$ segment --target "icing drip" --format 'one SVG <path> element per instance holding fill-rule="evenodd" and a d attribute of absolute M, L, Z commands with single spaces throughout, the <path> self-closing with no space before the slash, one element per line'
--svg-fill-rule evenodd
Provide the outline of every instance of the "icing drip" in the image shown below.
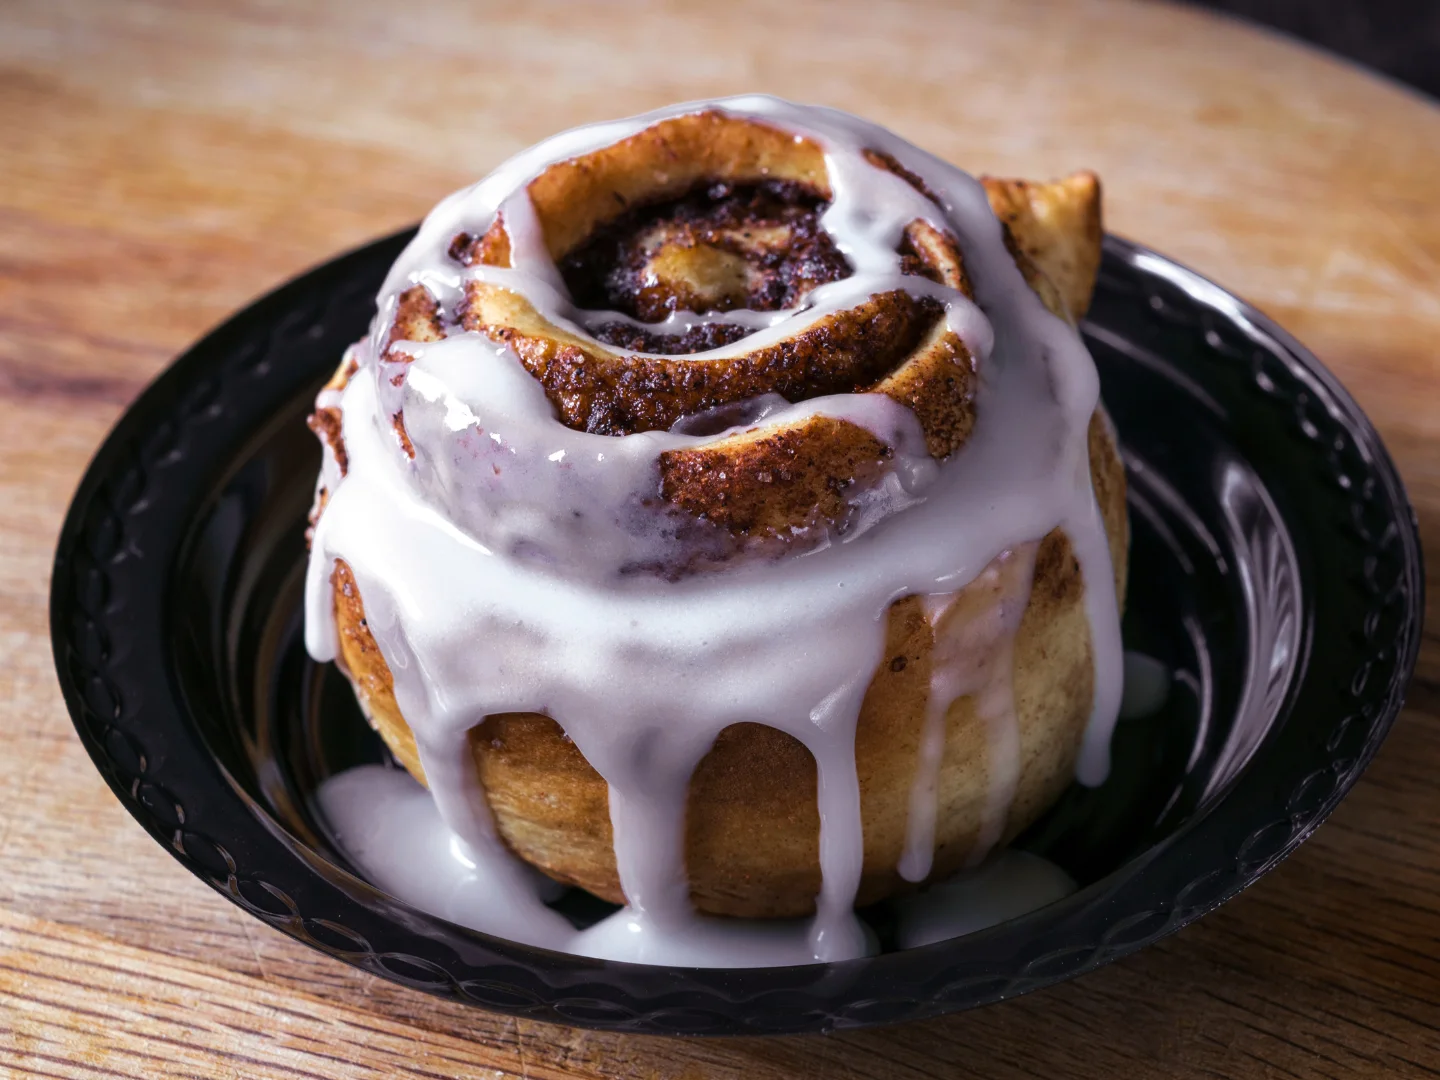
<path fill-rule="evenodd" d="M 921 599 L 934 636 L 930 687 L 911 797 L 905 844 L 897 871 L 908 881 L 922 881 L 931 873 L 937 812 L 937 785 L 944 750 L 947 716 L 953 703 L 973 694 L 977 714 L 989 729 L 988 793 L 980 832 L 966 862 L 978 865 L 1001 838 L 1020 770 L 1019 735 L 1013 692 L 1013 646 L 1029 597 L 1037 545 L 1031 542 L 999 555 L 964 591 Z"/>
<path fill-rule="evenodd" d="M 1074 328 L 1047 312 L 1014 265 L 983 190 L 972 178 L 877 127 L 837 112 L 748 96 L 690 105 L 566 133 L 530 149 L 437 206 L 386 279 L 371 336 L 353 352 L 360 370 L 326 402 L 342 407 L 346 471 L 328 448 L 320 483 L 328 498 L 315 530 L 306 586 L 306 646 L 318 661 L 336 657 L 331 574 L 337 559 L 350 565 L 402 711 L 414 732 L 435 807 L 459 846 L 423 845 L 433 880 L 416 903 L 490 933 L 606 958 L 714 966 L 839 960 L 864 955 L 873 945 L 853 911 L 864 855 L 854 741 L 862 697 L 883 656 L 886 612 L 899 597 L 952 595 L 985 573 L 995 576 L 995 613 L 940 649 L 902 871 L 918 880 L 929 870 L 945 709 L 970 692 L 991 729 L 990 793 L 977 859 L 1001 836 L 1018 763 L 1008 645 L 1024 609 L 1036 541 L 1064 526 L 1082 571 L 1096 667 L 1094 703 L 1078 774 L 1087 784 L 1103 780 L 1119 694 L 1121 659 L 1110 553 L 1090 482 L 1086 430 L 1099 396 L 1095 370 Z M 441 342 L 403 343 L 405 378 L 383 348 L 402 291 L 422 283 L 452 317 L 470 279 L 521 291 L 547 320 L 576 335 L 620 314 L 575 311 L 545 246 L 525 185 L 549 164 L 607 146 L 664 118 L 711 108 L 804 132 L 822 145 L 834 195 L 820 222 L 855 272 L 811 291 L 796 310 L 704 316 L 755 331 L 741 342 L 690 359 L 749 351 L 893 288 L 937 300 L 978 365 L 977 419 L 967 444 L 941 467 L 928 456 L 916 417 L 883 394 L 834 395 L 791 405 L 775 401 L 619 438 L 564 427 L 536 382 L 503 344 L 452 327 Z M 862 426 L 895 451 L 880 482 L 858 496 L 848 528 L 799 558 L 749 561 L 673 580 L 632 571 L 707 542 L 703 530 L 655 507 L 659 454 L 814 416 L 836 417 Z M 751 720 L 791 733 L 816 759 L 822 883 L 813 919 L 757 925 L 698 917 L 690 907 L 684 867 L 684 810 L 689 775 L 723 728 Z M 539 712 L 554 718 L 608 784 L 616 860 L 628 907 L 578 936 L 543 903 L 532 873 L 508 852 L 488 814 L 467 734 L 492 713 Z M 381 886 L 416 895 L 395 860 L 364 838 L 380 824 L 359 789 L 400 782 L 371 773 L 332 780 L 321 799 L 346 844 Z M 916 218 L 958 237 L 977 298 L 900 271 L 897 241 Z M 484 230 L 499 212 L 509 239 L 512 267 L 457 267 L 445 255 L 455 234 Z M 922 179 L 940 205 L 862 156 L 866 147 L 889 154 Z M 400 452 L 391 423 L 402 413 L 415 460 Z M 988 659 L 938 663 L 979 643 Z M 947 619 L 932 601 L 938 641 Z"/>

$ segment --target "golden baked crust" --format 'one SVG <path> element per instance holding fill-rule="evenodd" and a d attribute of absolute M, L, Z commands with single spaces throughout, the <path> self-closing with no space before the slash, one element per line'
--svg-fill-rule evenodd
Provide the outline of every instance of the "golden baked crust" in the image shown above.
<path fill-rule="evenodd" d="M 981 178 L 992 208 L 1021 251 L 1056 288 L 1067 310 L 1077 322 L 1088 310 L 1100 264 L 1103 228 L 1101 218 L 1101 195 L 1099 179 L 1093 172 L 1081 171 L 1059 181 L 1044 183 L 1011 179 Z"/>

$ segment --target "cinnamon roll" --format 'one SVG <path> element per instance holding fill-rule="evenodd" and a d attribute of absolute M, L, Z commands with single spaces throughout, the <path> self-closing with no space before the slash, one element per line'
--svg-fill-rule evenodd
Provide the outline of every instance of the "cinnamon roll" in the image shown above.
<path fill-rule="evenodd" d="M 1034 820 L 1072 779 L 1103 779 L 1119 691 L 1118 609 L 1124 592 L 1127 538 L 1123 469 L 1076 323 L 1088 306 L 1100 255 L 1100 188 L 1091 173 L 1048 184 L 973 178 L 875 126 L 833 111 L 750 97 L 687 105 L 546 140 L 436 207 L 386 280 L 370 336 L 348 352 L 310 421 L 324 444 L 307 587 L 307 645 L 316 659 L 337 661 L 394 757 L 421 783 L 507 917 L 464 916 L 476 926 L 591 955 L 684 962 L 797 962 L 858 956 L 870 946 L 852 910 L 977 864 Z M 578 934 L 545 907 L 524 865 L 626 907 L 600 926 Z M 787 920 L 747 953 L 739 922 L 702 915 Z"/>

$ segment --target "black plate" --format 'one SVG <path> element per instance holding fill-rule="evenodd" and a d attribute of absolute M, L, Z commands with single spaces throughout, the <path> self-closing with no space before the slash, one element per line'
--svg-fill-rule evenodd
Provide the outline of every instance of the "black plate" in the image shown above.
<path fill-rule="evenodd" d="M 1255 881 L 1304 840 L 1361 774 L 1396 714 L 1416 656 L 1423 605 L 1418 532 L 1401 484 L 1374 430 L 1347 394 L 1308 352 L 1247 305 L 1162 256 L 1109 238 L 1099 288 L 1086 331 L 1130 468 L 1133 545 L 1126 645 L 1161 659 L 1178 673 L 1163 712 L 1118 726 L 1111 780 L 1093 792 L 1076 787 L 1020 843 L 1061 863 L 1083 886 L 1070 898 L 969 937 L 846 963 L 737 971 L 677 969 L 586 960 L 487 937 L 410 908 L 353 876 L 312 813 L 308 796 L 330 772 L 382 756 L 341 678 L 310 663 L 300 642 L 303 531 L 320 454 L 301 418 L 345 346 L 364 332 L 379 283 L 409 233 L 336 259 L 258 302 L 193 347 L 141 396 L 99 451 L 76 495 L 58 542 L 51 606 L 54 654 L 67 705 L 91 757 L 125 806 L 183 865 L 247 911 L 308 944 L 386 978 L 489 1009 L 577 1025 L 662 1033 L 755 1033 L 829 1029 L 911 1019 L 999 1000 L 1090 970 L 1174 931 Z"/>

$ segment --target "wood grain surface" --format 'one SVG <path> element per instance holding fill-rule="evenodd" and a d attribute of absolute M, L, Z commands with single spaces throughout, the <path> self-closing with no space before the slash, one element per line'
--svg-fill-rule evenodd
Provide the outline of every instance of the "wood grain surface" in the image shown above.
<path fill-rule="evenodd" d="M 0 889 L 0 1075 L 75 1077 L 958 1077 L 1408 1077 L 1440 1074 L 1440 406 L 1440 107 L 1288 42 L 1184 8 L 1132 3 L 900 3 L 562 4 L 189 2 L 6 1 L 0 5 Z M 185 345 L 247 300 L 334 253 L 417 220 L 440 196 L 553 130 L 691 98 L 756 89 L 859 111 L 971 170 L 1044 177 L 1092 167 L 1105 179 L 1109 228 L 1163 250 L 1251 299 L 1319 353 L 1374 418 L 1410 486 L 1432 570 L 1425 645 L 1407 709 L 1371 769 L 1330 822 L 1280 869 L 1227 907 L 1160 944 L 1091 976 L 996 1007 L 901 1028 L 822 1037 L 700 1042 L 599 1034 L 484 1015 L 379 981 L 290 941 L 211 893 L 150 840 L 113 799 L 74 736 L 52 673 L 45 617 L 50 563 L 58 523 L 89 456 L 129 400 Z"/>

